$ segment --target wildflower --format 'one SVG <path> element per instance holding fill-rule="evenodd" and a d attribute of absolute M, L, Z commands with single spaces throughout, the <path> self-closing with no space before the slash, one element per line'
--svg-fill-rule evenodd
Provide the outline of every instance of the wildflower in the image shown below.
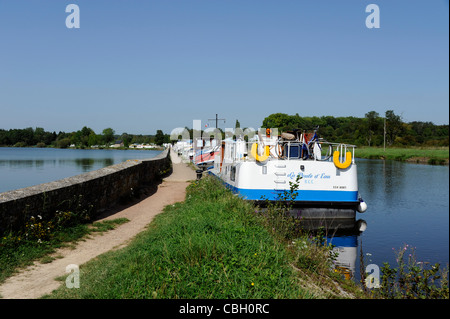
<path fill-rule="evenodd" d="M 254 286 L 254 283 L 252 281 L 251 285 Z"/>

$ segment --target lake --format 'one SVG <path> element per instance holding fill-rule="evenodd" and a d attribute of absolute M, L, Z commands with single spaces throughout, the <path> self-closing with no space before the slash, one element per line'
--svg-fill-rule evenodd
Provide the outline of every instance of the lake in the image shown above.
<path fill-rule="evenodd" d="M 152 158 L 162 152 L 155 150 L 125 150 L 103 149 L 65 149 L 43 148 L 0 148 L 0 193 L 7 191 L 49 182 L 76 175 L 126 161 L 130 159 L 145 159 Z"/>

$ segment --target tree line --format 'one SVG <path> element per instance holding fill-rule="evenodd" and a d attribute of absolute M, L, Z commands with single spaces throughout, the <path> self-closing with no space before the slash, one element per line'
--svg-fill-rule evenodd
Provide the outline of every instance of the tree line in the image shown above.
<path fill-rule="evenodd" d="M 0 129 L 0 146 L 6 146 L 25 147 L 29 146 L 46 147 L 66 148 L 72 145 L 78 148 L 107 147 L 119 140 L 126 147 L 132 144 L 153 144 L 161 145 L 169 141 L 169 135 L 164 134 L 162 130 L 157 130 L 156 135 L 139 135 L 124 133 L 119 135 L 111 128 L 104 129 L 101 134 L 97 134 L 90 128 L 84 126 L 81 130 L 70 132 L 59 132 L 59 133 L 47 131 L 39 127 L 33 128 L 31 127 L 23 129 L 10 129 L 8 130 Z"/>
<path fill-rule="evenodd" d="M 436 125 L 431 122 L 412 121 L 414 122 L 405 123 L 400 115 L 395 114 L 393 110 L 387 110 L 383 116 L 374 111 L 367 112 L 363 118 L 353 117 L 336 117 L 330 116 L 314 117 L 302 117 L 298 114 L 290 115 L 283 113 L 275 113 L 268 116 L 263 120 L 262 127 L 269 128 L 278 128 L 280 132 L 284 132 L 296 129 L 302 129 L 310 131 L 319 126 L 318 135 L 328 141 L 355 144 L 359 146 L 383 146 L 385 142 L 387 146 L 449 146 L 449 125 Z"/>

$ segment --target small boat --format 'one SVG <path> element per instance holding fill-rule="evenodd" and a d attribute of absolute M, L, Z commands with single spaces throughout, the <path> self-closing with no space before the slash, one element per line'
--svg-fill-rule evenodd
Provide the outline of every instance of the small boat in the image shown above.
<path fill-rule="evenodd" d="M 364 212 L 368 207 L 358 194 L 357 167 L 354 157 L 355 145 L 327 142 L 317 136 L 317 128 L 311 133 L 299 130 L 283 133 L 274 137 L 268 128 L 264 137 L 260 132 L 246 142 L 242 137 L 222 141 L 221 146 L 214 158 L 214 167 L 207 171 L 221 180 L 231 190 L 246 200 L 253 201 L 263 207 L 266 202 L 288 202 L 293 205 L 291 211 L 299 216 L 314 218 L 355 218 L 355 211 Z"/>
<path fill-rule="evenodd" d="M 193 149 L 194 151 L 194 155 L 192 161 L 199 169 L 205 170 L 213 168 L 214 164 L 215 156 L 219 154 L 220 147 L 215 139 L 207 140 L 201 139 L 197 139 L 194 143 Z"/>

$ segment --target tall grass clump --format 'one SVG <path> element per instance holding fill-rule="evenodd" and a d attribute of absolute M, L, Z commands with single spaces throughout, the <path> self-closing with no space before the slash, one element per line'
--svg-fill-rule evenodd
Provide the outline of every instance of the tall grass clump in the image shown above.
<path fill-rule="evenodd" d="M 102 255 L 95 261 L 90 262 L 80 268 L 80 289 L 70 289 L 62 287 L 50 296 L 50 298 L 144 298 L 213 298 L 217 299 L 238 298 L 309 298 L 314 296 L 299 286 L 295 271 L 289 262 L 289 255 L 284 245 L 276 240 L 261 223 L 260 216 L 254 213 L 254 207 L 233 194 L 214 178 L 205 177 L 187 187 L 186 201 L 168 206 L 152 221 L 147 230 L 138 235 L 134 241 L 125 248 Z"/>
<path fill-rule="evenodd" d="M 393 269 L 389 263 L 384 263 L 380 270 L 382 274 L 377 288 L 371 289 L 371 296 L 378 298 L 399 299 L 449 299 L 448 266 L 444 268 L 438 263 L 432 265 L 426 262 L 417 261 L 415 248 L 406 244 L 398 250 L 393 249 L 396 256 L 397 267 Z M 363 276 L 362 280 L 366 280 Z"/>
<path fill-rule="evenodd" d="M 111 221 L 97 222 L 90 224 L 91 220 L 88 216 L 88 211 L 84 209 L 76 211 L 57 211 L 52 218 L 47 218 L 38 214 L 30 216 L 26 221 L 22 229 L 13 232 L 11 231 L 0 236 L 0 283 L 2 282 L 20 268 L 30 265 L 37 260 L 48 262 L 53 260 L 47 256 L 56 251 L 56 249 L 74 242 L 92 232 L 99 231 L 106 231 L 112 229 L 117 225 L 129 221 L 124 218 Z"/>
<path fill-rule="evenodd" d="M 300 176 L 297 176 L 295 182 L 289 182 L 291 188 L 279 194 L 279 201 L 271 202 L 267 200 L 263 202 L 263 208 L 257 207 L 261 217 L 261 222 L 274 238 L 283 243 L 290 253 L 293 267 L 307 276 L 314 279 L 315 283 L 327 285 L 332 281 L 341 279 L 333 269 L 335 269 L 334 264 L 338 255 L 333 246 L 326 240 L 328 230 L 323 227 L 318 227 L 316 230 L 306 226 L 305 220 L 293 213 L 294 202 L 298 195 L 297 191 L 299 187 Z M 352 283 L 347 282 L 350 286 Z"/>

